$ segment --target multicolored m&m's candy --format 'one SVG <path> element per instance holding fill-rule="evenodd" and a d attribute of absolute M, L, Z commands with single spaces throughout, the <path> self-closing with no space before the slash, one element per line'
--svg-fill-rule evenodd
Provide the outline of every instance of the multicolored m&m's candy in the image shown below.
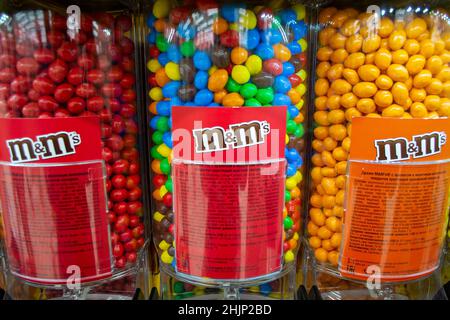
<path fill-rule="evenodd" d="M 169 1 L 157 0 L 147 18 L 149 32 L 147 38 L 149 44 L 148 55 L 150 111 L 153 116 L 150 122 L 154 146 L 152 150 L 152 170 L 155 176 L 153 197 L 157 204 L 153 216 L 157 231 L 155 236 L 162 262 L 166 264 L 174 264 L 174 251 L 172 192 L 170 181 L 171 106 L 208 106 L 243 107 L 287 106 L 286 125 L 287 129 L 285 154 L 287 162 L 285 197 L 283 220 L 284 262 L 293 262 L 300 240 L 300 214 L 303 174 L 304 96 L 306 92 L 306 38 L 305 9 L 301 4 L 292 6 L 286 1 L 273 1 L 266 5 L 253 7 L 242 3 L 219 5 L 215 0 L 185 1 L 183 6 L 175 6 Z"/>

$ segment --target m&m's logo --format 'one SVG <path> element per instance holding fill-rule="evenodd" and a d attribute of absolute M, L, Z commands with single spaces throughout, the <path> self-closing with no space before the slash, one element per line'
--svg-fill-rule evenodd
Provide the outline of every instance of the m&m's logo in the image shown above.
<path fill-rule="evenodd" d="M 242 148 L 264 143 L 267 135 L 270 133 L 270 124 L 265 121 L 260 121 L 254 120 L 254 121 L 238 123 L 229 125 L 228 129 L 219 126 L 208 128 L 194 129 L 193 133 L 195 144 L 195 152 L 200 153 L 226 150 L 229 148 Z"/>
<path fill-rule="evenodd" d="M 375 140 L 375 147 L 377 151 L 376 161 L 385 161 L 389 162 L 407 160 L 411 158 L 421 158 L 440 153 L 442 151 L 442 147 L 446 142 L 446 134 L 443 132 L 432 132 L 420 135 L 414 135 L 410 141 L 407 138 L 401 137 L 391 139 Z"/>
<path fill-rule="evenodd" d="M 76 153 L 76 146 L 81 145 L 81 136 L 76 132 L 66 132 L 62 131 L 60 132 L 37 136 L 35 141 L 27 137 L 18 139 L 8 140 L 6 142 L 10 155 L 10 159 L 12 163 L 20 163 L 34 161 L 41 159 L 47 159 L 65 156 Z"/>

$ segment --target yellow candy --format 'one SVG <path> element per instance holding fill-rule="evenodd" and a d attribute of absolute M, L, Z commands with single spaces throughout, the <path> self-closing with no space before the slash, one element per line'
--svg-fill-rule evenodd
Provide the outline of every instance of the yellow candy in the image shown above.
<path fill-rule="evenodd" d="M 153 216 L 153 219 L 158 222 L 162 221 L 162 220 L 164 217 L 165 216 L 158 211 L 156 211 Z"/>
<path fill-rule="evenodd" d="M 251 75 L 255 75 L 261 72 L 262 70 L 262 60 L 259 56 L 255 55 L 250 55 L 245 63 L 245 67 L 246 66 L 250 74 Z"/>
<path fill-rule="evenodd" d="M 246 29 L 253 29 L 255 28 L 257 23 L 257 19 L 255 14 L 253 11 L 249 10 L 245 10 L 245 13 L 240 15 L 239 19 L 239 23 Z"/>
<path fill-rule="evenodd" d="M 169 255 L 168 251 L 163 251 L 163 253 L 161 255 L 161 259 L 163 263 L 167 264 L 171 264 L 173 260 L 173 257 Z"/>
<path fill-rule="evenodd" d="M 305 81 L 307 77 L 307 73 L 306 71 L 302 69 L 302 71 L 301 69 L 298 73 L 297 71 L 297 75 L 303 80 L 301 81 Z"/>
<path fill-rule="evenodd" d="M 285 144 L 288 144 L 289 142 L 290 141 L 289 136 L 287 133 L 285 136 Z"/>
<path fill-rule="evenodd" d="M 286 179 L 286 188 L 289 190 L 291 190 L 296 187 L 297 183 L 296 179 L 291 177 L 291 178 Z"/>
<path fill-rule="evenodd" d="M 299 240 L 299 235 L 296 231 L 293 236 L 294 241 L 295 240 Z"/>
<path fill-rule="evenodd" d="M 294 177 L 297 182 L 298 183 L 299 183 L 303 180 L 303 176 L 301 172 L 299 171 L 298 171 L 294 174 L 293 178 Z"/>
<path fill-rule="evenodd" d="M 232 70 L 232 74 L 231 75 L 233 79 L 234 80 L 238 83 L 240 84 L 244 84 L 248 82 L 250 79 L 250 73 L 246 66 L 239 65 L 235 65 Z"/>
<path fill-rule="evenodd" d="M 176 81 L 180 80 L 180 74 L 179 65 L 173 62 L 168 62 L 165 67 L 166 75 L 172 80 Z"/>
<path fill-rule="evenodd" d="M 160 197 L 163 198 L 166 193 L 169 191 L 167 189 L 164 185 L 159 189 Z"/>
<path fill-rule="evenodd" d="M 284 257 L 284 261 L 287 263 L 294 261 L 295 256 L 293 252 L 290 250 L 289 250 L 285 253 Z"/>
<path fill-rule="evenodd" d="M 230 30 L 239 31 L 239 28 L 242 26 L 237 23 L 230 23 L 228 27 Z"/>
<path fill-rule="evenodd" d="M 305 17 L 305 6 L 301 4 L 297 4 L 292 7 L 292 9 L 296 12 L 297 16 L 297 20 L 303 20 Z"/>
<path fill-rule="evenodd" d="M 219 69 L 218 68 L 218 67 L 214 65 L 214 66 L 211 67 L 208 71 L 208 75 L 210 76 Z"/>
<path fill-rule="evenodd" d="M 168 16 L 170 12 L 170 1 L 162 0 L 158 0 L 154 3 L 153 8 L 153 15 L 157 18 L 164 18 Z"/>
<path fill-rule="evenodd" d="M 163 96 L 162 89 L 159 87 L 155 87 L 151 89 L 149 93 L 150 98 L 155 101 L 159 101 L 162 100 Z"/>
<path fill-rule="evenodd" d="M 308 46 L 307 42 L 306 40 L 302 38 L 303 39 L 298 40 L 298 43 L 301 47 L 302 48 L 302 52 L 305 52 L 307 50 Z"/>
<path fill-rule="evenodd" d="M 161 65 L 157 59 L 150 59 L 147 64 L 147 68 L 153 73 L 154 73 L 159 70 L 159 69 L 163 67 Z"/>
<path fill-rule="evenodd" d="M 162 250 L 165 251 L 169 249 L 170 248 L 170 244 L 169 244 L 164 240 L 163 240 L 159 243 L 158 247 Z"/>
<path fill-rule="evenodd" d="M 299 85 L 294 89 L 301 95 L 299 96 L 303 96 L 306 92 L 306 87 L 303 83 Z"/>
<path fill-rule="evenodd" d="M 163 143 L 157 147 L 157 152 L 164 157 L 167 158 L 170 154 L 172 150 L 165 144 Z"/>

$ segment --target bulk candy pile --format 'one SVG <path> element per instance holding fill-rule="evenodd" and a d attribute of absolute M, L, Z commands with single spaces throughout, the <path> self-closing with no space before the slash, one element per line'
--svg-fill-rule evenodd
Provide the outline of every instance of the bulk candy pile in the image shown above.
<path fill-rule="evenodd" d="M 0 117 L 11 118 L 41 118 L 81 117 L 92 115 L 99 115 L 102 121 L 103 149 L 103 158 L 106 162 L 108 203 L 113 252 L 116 267 L 123 268 L 129 263 L 136 262 L 138 249 L 144 245 L 144 227 L 142 215 L 142 196 L 139 157 L 137 146 L 138 125 L 136 119 L 136 107 L 134 43 L 130 36 L 132 21 L 130 16 L 103 13 L 81 16 L 81 29 L 72 35 L 67 29 L 66 17 L 50 11 L 35 11 L 19 12 L 13 16 L 11 24 L 3 26 L 0 30 Z"/>
<path fill-rule="evenodd" d="M 344 207 L 347 161 L 350 149 L 352 118 L 362 116 L 375 117 L 426 118 L 450 117 L 450 34 L 448 24 L 432 16 L 422 17 L 411 13 L 401 20 L 382 16 L 376 28 L 369 22 L 373 14 L 361 13 L 354 9 L 339 10 L 331 6 L 321 11 L 319 21 L 323 27 L 319 34 L 319 48 L 317 52 L 317 63 L 315 88 L 314 137 L 312 144 L 315 153 L 312 157 L 313 168 L 311 172 L 313 191 L 310 200 L 309 222 L 307 226 L 310 247 L 314 250 L 316 259 L 321 262 L 328 262 L 335 267 L 338 263 Z"/>
<path fill-rule="evenodd" d="M 151 150 L 154 192 L 153 197 L 156 203 L 156 210 L 153 214 L 156 244 L 159 248 L 162 263 L 173 264 L 175 251 L 174 246 L 173 225 L 171 165 L 171 110 L 172 106 L 208 106 L 241 107 L 288 106 L 287 118 L 286 153 L 287 166 L 284 217 L 284 261 L 288 263 L 294 261 L 300 235 L 300 206 L 303 156 L 299 153 L 303 150 L 304 120 L 304 103 L 306 71 L 306 40 L 305 9 L 302 5 L 284 6 L 277 1 L 267 6 L 247 7 L 243 4 L 227 4 L 219 5 L 213 1 L 186 1 L 183 6 L 171 6 L 169 1 L 157 0 L 147 18 L 148 27 L 149 57 L 147 66 L 150 73 L 148 80 L 150 87 L 149 95 L 152 101 L 149 107 L 152 117 L 150 124 L 154 146 Z"/>

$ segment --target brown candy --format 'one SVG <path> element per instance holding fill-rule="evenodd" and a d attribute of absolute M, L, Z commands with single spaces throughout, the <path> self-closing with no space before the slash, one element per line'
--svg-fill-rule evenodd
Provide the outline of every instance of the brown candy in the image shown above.
<path fill-rule="evenodd" d="M 295 69 L 295 73 L 299 72 L 303 68 L 301 60 L 297 57 L 293 56 L 289 61 L 293 65 Z"/>
<path fill-rule="evenodd" d="M 259 88 L 265 88 L 270 87 L 273 85 L 274 81 L 274 76 L 271 74 L 263 71 L 258 74 L 254 75 L 252 78 L 252 82 Z"/>
<path fill-rule="evenodd" d="M 191 58 L 182 58 L 179 64 L 180 76 L 181 80 L 187 83 L 193 83 L 195 75 L 195 69 L 193 61 Z"/>
<path fill-rule="evenodd" d="M 222 47 L 217 47 L 212 53 L 212 58 L 211 56 L 214 65 L 215 65 L 219 68 L 227 68 L 230 63 L 230 54 L 226 48 Z"/>
<path fill-rule="evenodd" d="M 184 102 L 191 101 L 193 100 L 195 95 L 197 91 L 195 87 L 192 85 L 182 85 L 179 89 L 178 94 L 179 98 Z"/>

